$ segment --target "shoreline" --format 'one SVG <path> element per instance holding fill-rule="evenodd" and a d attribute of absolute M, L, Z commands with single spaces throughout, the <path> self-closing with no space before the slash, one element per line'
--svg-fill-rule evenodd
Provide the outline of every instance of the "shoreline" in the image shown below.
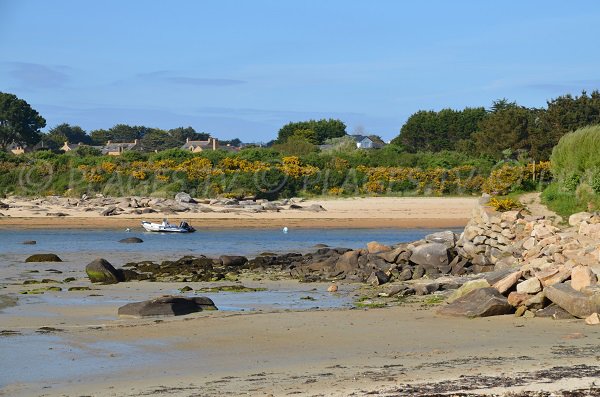
<path fill-rule="evenodd" d="M 15 198 L 8 201 L 10 207 L 1 211 L 0 222 L 0 229 L 12 227 L 27 228 L 71 228 L 78 229 L 139 227 L 142 220 L 158 221 L 167 217 L 173 224 L 185 220 L 197 228 L 217 229 L 242 228 L 329 228 L 460 228 L 466 226 L 477 203 L 477 198 L 467 197 L 370 197 L 326 200 L 307 200 L 302 202 L 302 209 L 282 207 L 275 211 L 254 211 L 228 207 L 193 205 L 186 211 L 174 213 L 158 208 L 155 212 L 144 214 L 134 214 L 125 206 L 126 212 L 106 217 L 100 214 L 102 207 L 91 208 L 67 202 L 62 205 L 52 202 Z M 321 208 L 319 211 L 310 211 L 311 206 Z"/>
<path fill-rule="evenodd" d="M 353 219 L 325 218 L 318 219 L 296 218 L 270 219 L 254 219 L 214 218 L 204 219 L 177 217 L 168 218 L 173 223 L 178 223 L 183 220 L 190 221 L 194 227 L 205 229 L 257 229 L 280 228 L 286 227 L 307 229 L 314 228 L 333 229 L 337 228 L 358 229 L 402 229 L 413 228 L 417 229 L 444 228 L 462 228 L 468 223 L 468 218 L 444 219 L 419 218 L 405 219 L 365 219 L 361 218 Z M 15 227 L 22 229 L 104 229 L 141 228 L 140 223 L 143 218 L 127 218 L 123 217 L 97 218 L 69 217 L 54 218 L 30 217 L 10 217 L 8 218 L 0 218 L 0 230 Z"/>

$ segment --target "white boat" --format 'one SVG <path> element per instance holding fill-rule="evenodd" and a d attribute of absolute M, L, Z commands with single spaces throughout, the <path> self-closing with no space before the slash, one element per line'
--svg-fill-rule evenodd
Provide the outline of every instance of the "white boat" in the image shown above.
<path fill-rule="evenodd" d="M 154 223 L 146 221 L 141 222 L 142 226 L 146 231 L 155 232 L 181 233 L 190 233 L 195 231 L 195 229 L 185 221 L 183 221 L 178 225 L 173 225 L 169 223 L 167 219 L 163 219 L 162 223 Z"/>

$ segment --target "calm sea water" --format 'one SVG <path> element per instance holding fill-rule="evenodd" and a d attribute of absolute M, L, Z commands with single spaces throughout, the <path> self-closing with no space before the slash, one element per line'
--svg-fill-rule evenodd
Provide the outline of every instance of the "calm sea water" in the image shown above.
<path fill-rule="evenodd" d="M 67 253 L 92 251 L 100 253 L 105 252 L 123 252 L 173 253 L 182 254 L 191 253 L 212 256 L 224 254 L 256 255 L 262 252 L 307 252 L 317 244 L 326 244 L 332 247 L 361 248 L 371 241 L 377 241 L 384 244 L 392 244 L 417 240 L 440 229 L 293 229 L 285 233 L 279 229 L 231 229 L 199 231 L 191 234 L 164 234 L 144 232 L 126 232 L 122 230 L 83 230 L 79 229 L 57 230 L 40 230 L 36 229 L 22 230 L 14 230 L 0 229 L 0 254 L 27 254 L 37 252 Z M 139 237 L 145 241 L 141 244 L 122 244 L 117 241 L 127 237 Z M 37 240 L 37 245 L 22 245 L 24 240 Z"/>

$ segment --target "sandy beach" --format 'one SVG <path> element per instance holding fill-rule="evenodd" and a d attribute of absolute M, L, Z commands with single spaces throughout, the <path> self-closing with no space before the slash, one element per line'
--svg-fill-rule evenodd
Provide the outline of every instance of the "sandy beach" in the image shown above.
<path fill-rule="evenodd" d="M 283 227 L 358 228 L 460 227 L 466 224 L 477 202 L 477 198 L 463 197 L 423 197 L 413 198 L 371 197 L 361 198 L 318 200 L 307 200 L 300 204 L 305 207 L 315 204 L 321 205 L 327 211 L 321 212 L 313 212 L 291 209 L 287 209 L 277 212 L 221 211 L 197 213 L 188 212 L 175 215 L 160 212 L 142 215 L 124 214 L 112 216 L 102 216 L 97 212 L 88 211 L 72 206 L 45 205 L 34 208 L 28 200 L 15 199 L 10 208 L 0 211 L 4 216 L 0 218 L 0 227 L 16 226 L 21 227 L 62 228 L 117 228 L 137 226 L 142 219 L 158 221 L 164 217 L 168 217 L 172 223 L 185 219 L 203 228 Z M 48 216 L 48 214 L 61 213 L 65 216 Z"/>
<path fill-rule="evenodd" d="M 220 309 L 174 317 L 118 318 L 117 309 L 124 304 L 179 292 L 184 285 L 195 290 L 228 282 L 130 282 L 108 285 L 90 284 L 83 268 L 99 254 L 92 251 L 57 252 L 64 261 L 55 263 L 25 263 L 25 252 L 37 252 L 37 247 L 6 248 L 0 255 L 0 395 L 13 396 L 254 396 L 433 396 L 452 395 L 525 396 L 600 395 L 599 328 L 585 325 L 581 320 L 558 320 L 508 315 L 474 319 L 442 317 L 435 312 L 444 302 L 426 296 L 387 300 L 386 307 L 357 307 L 352 303 L 383 290 L 356 283 L 340 283 L 338 292 L 328 293 L 329 283 L 309 283 L 269 276 L 240 278 L 236 283 L 265 291 L 232 295 L 220 293 L 209 295 Z M 274 213 L 240 214 L 202 214 L 197 223 L 214 222 L 215 227 L 258 227 L 276 222 L 297 222 L 298 226 L 334 225 L 345 224 L 349 227 L 397 227 L 411 221 L 417 227 L 465 224 L 477 202 L 471 198 L 372 198 L 368 199 L 317 201 L 328 211 L 317 213 L 288 210 Z M 71 216 L 51 217 L 9 209 L 0 226 L 34 227 L 121 227 L 140 218 L 128 216 L 102 217 L 69 209 Z M 178 253 L 148 254 L 143 245 L 136 251 L 114 251 L 107 256 L 116 267 L 133 260 L 151 259 L 158 261 L 182 256 Z M 33 296 L 22 292 L 57 285 L 60 289 Z M 579 394 L 561 394 L 561 390 L 584 390 Z M 40 284 L 25 281 L 51 279 Z M 67 291 L 73 286 L 90 289 Z"/>

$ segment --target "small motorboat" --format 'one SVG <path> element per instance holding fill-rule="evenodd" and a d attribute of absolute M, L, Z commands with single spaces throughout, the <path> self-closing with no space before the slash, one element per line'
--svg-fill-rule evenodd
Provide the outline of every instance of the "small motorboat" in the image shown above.
<path fill-rule="evenodd" d="M 182 221 L 178 226 L 169 223 L 167 219 L 163 219 L 162 223 L 154 223 L 146 221 L 141 222 L 142 226 L 146 231 L 155 232 L 181 233 L 190 233 L 196 231 L 193 227 L 185 221 Z"/>

